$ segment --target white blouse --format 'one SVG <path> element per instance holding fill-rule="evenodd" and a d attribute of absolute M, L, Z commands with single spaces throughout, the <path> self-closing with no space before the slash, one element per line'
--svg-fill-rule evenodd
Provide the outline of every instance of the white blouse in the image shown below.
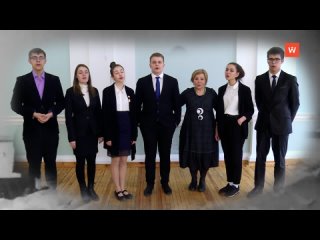
<path fill-rule="evenodd" d="M 79 84 L 81 89 L 81 91 L 83 95 L 83 97 L 85 101 L 87 106 L 91 105 L 90 104 L 90 99 L 88 89 L 88 85 L 86 84 Z"/>
<path fill-rule="evenodd" d="M 239 83 L 237 80 L 236 84 L 235 84 L 232 86 L 228 84 L 223 98 L 224 102 L 224 112 L 225 114 L 234 115 L 239 115 L 239 111 L 238 107 L 239 103 L 238 91 L 239 89 Z"/>
<path fill-rule="evenodd" d="M 117 111 L 129 111 L 129 102 L 130 100 L 126 93 L 125 88 L 125 86 L 122 87 L 122 89 L 119 89 L 114 83 L 116 98 Z"/>

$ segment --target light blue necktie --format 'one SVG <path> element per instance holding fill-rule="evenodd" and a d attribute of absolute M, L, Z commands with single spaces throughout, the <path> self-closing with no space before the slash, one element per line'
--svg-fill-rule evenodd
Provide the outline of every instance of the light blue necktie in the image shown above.
<path fill-rule="evenodd" d="M 160 96 L 160 79 L 159 81 L 160 77 L 156 77 L 156 89 L 155 93 L 156 95 L 156 99 L 159 100 Z"/>

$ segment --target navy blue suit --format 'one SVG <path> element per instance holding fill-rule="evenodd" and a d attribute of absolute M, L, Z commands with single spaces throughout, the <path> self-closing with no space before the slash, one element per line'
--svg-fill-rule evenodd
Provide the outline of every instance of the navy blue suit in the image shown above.
<path fill-rule="evenodd" d="M 145 158 L 146 179 L 147 185 L 154 185 L 155 177 L 155 161 L 157 149 L 157 145 L 159 147 L 160 163 L 160 173 L 162 186 L 169 183 L 170 164 L 170 156 L 172 139 L 175 129 L 179 124 L 181 119 L 181 108 L 179 102 L 179 88 L 177 79 L 165 74 L 163 76 L 163 85 L 159 100 L 157 101 L 151 74 L 137 80 L 136 88 L 137 121 L 139 126 L 144 140 Z"/>

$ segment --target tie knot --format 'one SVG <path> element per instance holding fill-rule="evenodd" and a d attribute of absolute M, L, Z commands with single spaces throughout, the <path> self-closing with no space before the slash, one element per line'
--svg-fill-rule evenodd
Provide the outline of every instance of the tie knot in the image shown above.
<path fill-rule="evenodd" d="M 275 80 L 277 76 L 275 75 L 274 75 L 271 77 Z"/>
<path fill-rule="evenodd" d="M 158 76 L 155 77 L 157 81 L 158 80 L 161 78 Z"/>

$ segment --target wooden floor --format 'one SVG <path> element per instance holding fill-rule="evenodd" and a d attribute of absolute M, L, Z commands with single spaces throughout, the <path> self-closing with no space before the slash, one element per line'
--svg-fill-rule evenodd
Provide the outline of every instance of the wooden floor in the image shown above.
<path fill-rule="evenodd" d="M 144 188 L 146 188 L 144 163 L 128 163 L 127 180 L 127 190 L 133 194 L 134 198 L 130 200 L 118 201 L 114 194 L 115 188 L 111 178 L 110 165 L 97 165 L 95 183 L 95 189 L 101 200 L 97 202 L 90 201 L 83 209 L 128 210 L 128 209 L 137 210 L 191 210 L 214 209 L 227 209 L 230 204 L 238 202 L 246 198 L 247 193 L 253 188 L 254 176 L 254 164 L 243 164 L 242 178 L 240 189 L 240 194 L 231 198 L 227 198 L 219 195 L 218 190 L 226 185 L 226 178 L 225 167 L 222 162 L 218 168 L 210 168 L 206 179 L 207 189 L 205 192 L 201 193 L 197 191 L 189 191 L 188 188 L 191 178 L 188 168 L 184 169 L 180 168 L 177 163 L 171 163 L 170 184 L 173 192 L 172 195 L 166 195 L 162 190 L 160 182 L 159 169 L 157 165 L 155 186 L 152 195 L 147 197 L 143 195 Z M 79 187 L 76 178 L 74 163 L 58 163 L 58 186 L 57 191 L 59 195 L 64 195 L 79 202 L 78 207 L 84 204 L 80 197 Z M 267 164 L 266 175 L 265 192 L 272 191 L 273 181 L 273 164 Z M 294 173 L 296 164 L 287 165 L 286 179 L 288 185 Z"/>

